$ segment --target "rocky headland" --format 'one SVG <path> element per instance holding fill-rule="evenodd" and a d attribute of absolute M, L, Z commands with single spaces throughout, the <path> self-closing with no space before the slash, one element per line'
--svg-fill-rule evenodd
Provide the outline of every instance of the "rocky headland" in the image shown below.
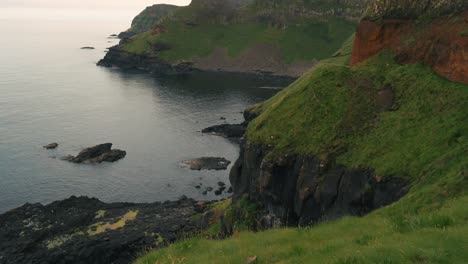
<path fill-rule="evenodd" d="M 135 18 L 130 30 L 121 34 L 122 41 L 110 50 L 97 65 L 109 67 L 116 66 L 124 69 L 135 68 L 158 74 L 184 74 L 196 71 L 241 73 L 266 77 L 287 77 L 295 79 L 310 69 L 321 59 L 332 55 L 353 31 L 360 15 L 365 9 L 365 1 L 352 0 L 342 1 L 321 1 L 317 6 L 306 1 L 261 1 L 245 0 L 241 1 L 197 0 L 185 7 L 173 7 L 165 5 L 157 5 L 148 8 Z M 304 43 L 316 43 L 311 46 Z"/>

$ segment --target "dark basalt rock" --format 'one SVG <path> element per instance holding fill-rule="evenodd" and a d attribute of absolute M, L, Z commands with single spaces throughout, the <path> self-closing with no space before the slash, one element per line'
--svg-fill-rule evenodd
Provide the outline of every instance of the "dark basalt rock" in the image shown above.
<path fill-rule="evenodd" d="M 92 163 L 113 162 L 118 161 L 126 156 L 126 152 L 122 150 L 115 149 L 111 149 L 112 147 L 112 143 L 106 143 L 102 144 L 82 150 L 76 157 L 70 155 L 61 159 L 75 163 Z"/>
<path fill-rule="evenodd" d="M 202 133 L 210 133 L 223 136 L 223 137 L 230 138 L 240 138 L 244 135 L 246 131 L 246 127 L 247 127 L 245 123 L 241 124 L 223 124 L 210 127 L 206 128 L 202 130 Z"/>
<path fill-rule="evenodd" d="M 144 204 L 122 203 L 104 203 L 94 198 L 80 197 L 72 197 L 65 200 L 52 203 L 46 206 L 39 204 L 28 204 L 0 215 L 0 263 L 4 264 L 23 263 L 61 263 L 66 264 L 81 263 L 95 264 L 108 263 L 131 263 L 141 253 L 149 248 L 162 247 L 178 239 L 186 237 L 203 226 L 202 221 L 194 222 L 191 217 L 197 213 L 204 212 L 208 203 L 202 203 L 187 199 L 171 202 Z"/>
<path fill-rule="evenodd" d="M 408 192 L 407 184 L 403 179 L 396 177 L 383 177 L 377 174 L 371 168 L 363 169 L 350 169 L 336 163 L 332 160 L 321 160 L 317 157 L 289 154 L 273 159 L 268 159 L 269 148 L 244 142 L 241 146 L 240 158 L 234 164 L 230 174 L 230 180 L 233 186 L 235 200 L 246 195 L 249 199 L 262 205 L 265 209 L 265 215 L 269 215 L 272 223 L 292 226 L 313 224 L 325 220 L 335 219 L 347 215 L 362 216 L 374 210 L 390 204 L 398 200 Z M 268 228 L 274 226 L 265 226 L 261 228 Z"/>
<path fill-rule="evenodd" d="M 193 170 L 226 170 L 231 163 L 231 162 L 223 158 L 208 157 L 204 157 L 202 158 L 184 161 L 180 162 L 179 165 L 180 167 L 187 168 Z"/>
<path fill-rule="evenodd" d="M 60 145 L 57 143 L 50 143 L 50 144 L 43 146 L 43 148 L 48 149 L 55 149 Z"/>
<path fill-rule="evenodd" d="M 130 40 L 127 38 L 123 38 L 119 45 L 110 48 L 103 59 L 96 64 L 99 66 L 108 67 L 112 67 L 116 66 L 124 70 L 136 69 L 141 70 L 158 75 L 188 74 L 194 72 L 193 65 L 191 62 L 184 62 L 173 64 L 167 62 L 157 57 L 151 56 L 128 53 L 121 48 L 121 45 Z"/>

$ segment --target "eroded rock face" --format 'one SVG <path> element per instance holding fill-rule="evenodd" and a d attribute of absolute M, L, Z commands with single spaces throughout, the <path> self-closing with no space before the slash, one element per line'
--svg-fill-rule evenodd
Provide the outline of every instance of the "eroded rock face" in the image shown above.
<path fill-rule="evenodd" d="M 46 206 L 39 204 L 28 204 L 8 212 L 0 216 L 0 263 L 4 264 L 23 263 L 85 263 L 93 264 L 110 263 L 130 263 L 142 252 L 149 248 L 162 247 L 199 229 L 204 223 L 192 221 L 191 217 L 197 213 L 205 211 L 205 205 L 186 198 L 175 202 L 146 204 L 116 203 L 108 204 L 92 198 L 82 197 L 72 197 L 66 200 L 55 202 Z"/>
<path fill-rule="evenodd" d="M 112 147 L 112 143 L 106 143 L 102 144 L 82 150 L 76 157 L 72 156 L 68 156 L 62 159 L 68 161 L 75 163 L 92 163 L 113 162 L 118 161 L 126 156 L 126 152 L 122 150 L 115 149 L 111 149 Z"/>
<path fill-rule="evenodd" d="M 269 152 L 268 148 L 261 146 L 244 143 L 241 149 L 241 155 L 231 170 L 230 181 L 234 188 L 234 199 L 247 195 L 251 200 L 259 202 L 265 207 L 269 221 L 261 218 L 261 222 L 271 223 L 275 226 L 282 225 L 308 225 L 324 220 L 335 219 L 347 215 L 361 216 L 381 207 L 388 205 L 398 200 L 407 192 L 406 183 L 402 179 L 394 178 L 387 178 L 376 175 L 372 169 L 349 169 L 341 165 L 328 161 L 324 161 L 313 156 L 287 155 L 271 160 L 266 157 Z"/>
<path fill-rule="evenodd" d="M 425 24 L 419 24 L 415 21 L 410 19 L 387 19 L 380 21 L 363 20 L 360 24 L 357 30 L 351 64 L 356 64 L 376 55 L 382 51 L 388 49 L 392 50 L 396 55 L 396 59 L 401 63 L 412 63 L 423 62 L 433 68 L 436 73 L 452 81 L 468 84 L 468 11 L 457 15 L 436 18 Z"/>

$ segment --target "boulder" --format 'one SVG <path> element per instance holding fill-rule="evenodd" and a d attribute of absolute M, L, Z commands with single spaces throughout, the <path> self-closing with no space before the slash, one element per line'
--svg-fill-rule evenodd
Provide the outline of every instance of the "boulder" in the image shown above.
<path fill-rule="evenodd" d="M 76 157 L 69 155 L 61 159 L 75 163 L 92 163 L 113 162 L 118 161 L 126 156 L 126 152 L 122 150 L 115 149 L 111 149 L 112 147 L 112 143 L 106 143 L 102 144 L 82 150 Z"/>
<path fill-rule="evenodd" d="M 43 146 L 43 148 L 48 149 L 55 149 L 57 148 L 59 144 L 57 143 L 50 143 L 50 144 Z"/>

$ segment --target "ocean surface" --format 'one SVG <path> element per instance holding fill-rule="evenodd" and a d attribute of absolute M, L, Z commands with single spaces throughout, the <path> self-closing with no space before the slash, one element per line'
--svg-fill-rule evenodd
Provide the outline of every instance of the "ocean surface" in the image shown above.
<path fill-rule="evenodd" d="M 215 187 L 218 181 L 228 182 L 229 171 L 191 171 L 178 167 L 178 161 L 206 156 L 224 157 L 234 162 L 238 156 L 238 145 L 221 137 L 200 134 L 200 130 L 209 126 L 223 123 L 222 116 L 232 123 L 243 121 L 241 111 L 247 106 L 269 98 L 279 90 L 267 88 L 273 84 L 260 80 L 217 74 L 200 74 L 184 77 L 157 78 L 141 72 L 123 72 L 119 70 L 98 67 L 94 64 L 105 55 L 106 48 L 117 43 L 117 39 L 107 38 L 111 34 L 123 31 L 130 21 L 129 17 L 116 18 L 110 13 L 104 15 L 94 12 L 91 19 L 76 12 L 68 16 L 61 11 L 60 16 L 49 10 L 50 16 L 43 12 L 36 16 L 18 18 L 10 14 L 7 19 L 0 18 L 0 158 L 0 213 L 27 203 L 48 203 L 74 195 L 84 195 L 98 198 L 106 202 L 122 201 L 129 202 L 150 202 L 176 199 L 182 195 L 198 199 L 208 200 L 218 198 L 213 194 L 204 195 L 194 187 L 201 182 L 204 187 Z M 119 162 L 96 165 L 79 165 L 61 161 L 60 157 L 70 154 L 75 155 L 84 148 L 111 141 L 115 148 L 127 150 L 127 157 Z M 46 151 L 41 146 L 57 141 L 60 145 L 57 150 Z M 80 50 L 84 46 L 94 46 L 96 50 Z"/>

